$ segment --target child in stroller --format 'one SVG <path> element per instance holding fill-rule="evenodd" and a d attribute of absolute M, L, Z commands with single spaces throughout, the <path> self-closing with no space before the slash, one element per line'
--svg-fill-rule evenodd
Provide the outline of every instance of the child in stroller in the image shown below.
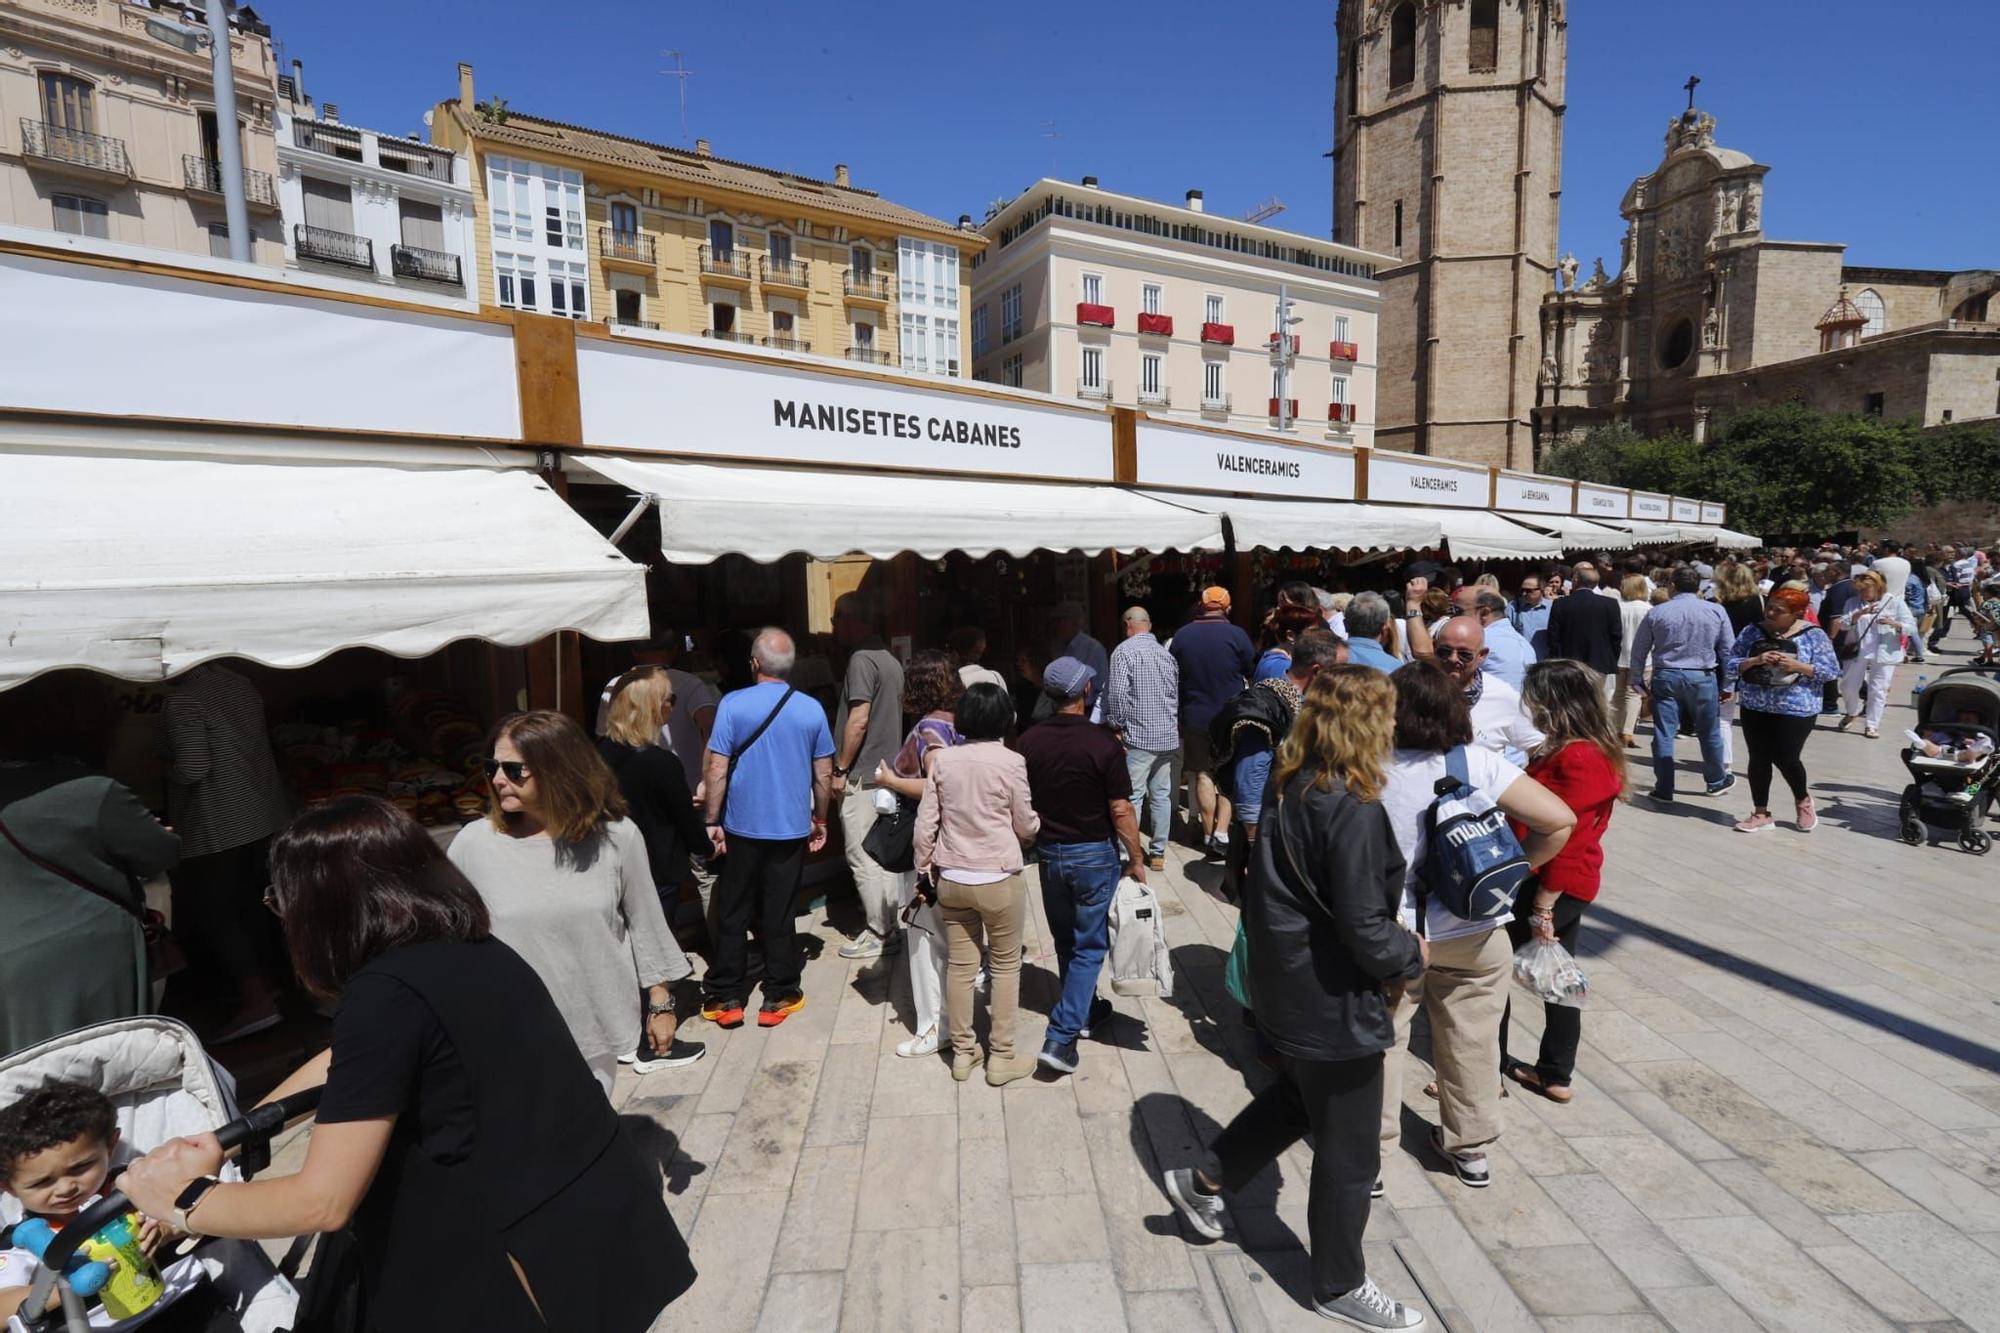
<path fill-rule="evenodd" d="M 1911 743 L 1901 756 L 1913 780 L 1901 799 L 1900 830 L 1903 840 L 1913 846 L 1924 843 L 1928 827 L 1957 833 L 1961 849 L 1978 856 L 1990 850 L 1991 840 L 1984 827 L 1990 812 L 1996 777 L 2000 772 L 2000 681 L 1992 667 L 1965 667 L 1945 673 L 1919 696 L 1917 728 L 1905 734 Z"/>

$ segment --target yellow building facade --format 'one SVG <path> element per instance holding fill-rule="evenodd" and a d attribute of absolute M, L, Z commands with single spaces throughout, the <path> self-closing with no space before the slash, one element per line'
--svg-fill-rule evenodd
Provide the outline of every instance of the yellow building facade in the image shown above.
<path fill-rule="evenodd" d="M 691 150 L 645 142 L 519 113 L 496 100 L 476 101 L 471 66 L 459 66 L 459 97 L 440 104 L 431 115 L 431 142 L 465 154 L 472 161 L 481 306 L 532 311 L 947 376 L 970 377 L 970 259 L 987 244 L 965 218 L 957 227 L 852 186 L 843 164 L 828 182 L 716 157 L 704 139 Z"/>

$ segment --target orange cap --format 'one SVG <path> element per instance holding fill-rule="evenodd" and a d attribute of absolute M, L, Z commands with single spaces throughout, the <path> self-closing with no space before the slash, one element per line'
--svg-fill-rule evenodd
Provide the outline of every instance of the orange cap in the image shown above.
<path fill-rule="evenodd" d="M 1201 602 L 1204 607 L 1211 607 L 1223 609 L 1229 609 L 1232 604 L 1231 596 L 1228 590 L 1220 586 L 1210 586 L 1203 590 L 1201 596 Z"/>

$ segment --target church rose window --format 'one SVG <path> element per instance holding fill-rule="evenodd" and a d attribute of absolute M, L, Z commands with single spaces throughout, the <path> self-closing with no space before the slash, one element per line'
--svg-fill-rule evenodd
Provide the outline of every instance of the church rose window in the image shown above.
<path fill-rule="evenodd" d="M 1693 320 L 1683 317 L 1668 327 L 1661 341 L 1659 358 L 1662 369 L 1673 370 L 1684 364 L 1693 352 L 1695 334 Z"/>

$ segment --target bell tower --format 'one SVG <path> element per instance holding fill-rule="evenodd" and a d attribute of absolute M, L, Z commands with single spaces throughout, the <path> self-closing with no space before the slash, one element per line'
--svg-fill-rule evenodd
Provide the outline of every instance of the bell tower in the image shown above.
<path fill-rule="evenodd" d="M 1527 469 L 1534 464 L 1532 419 L 1539 354 L 1539 307 L 1555 273 L 1565 75 L 1566 0 L 1339 0 L 1334 153 L 1334 239 L 1398 258 L 1379 272 L 1383 305 L 1377 330 L 1377 446 Z"/>

